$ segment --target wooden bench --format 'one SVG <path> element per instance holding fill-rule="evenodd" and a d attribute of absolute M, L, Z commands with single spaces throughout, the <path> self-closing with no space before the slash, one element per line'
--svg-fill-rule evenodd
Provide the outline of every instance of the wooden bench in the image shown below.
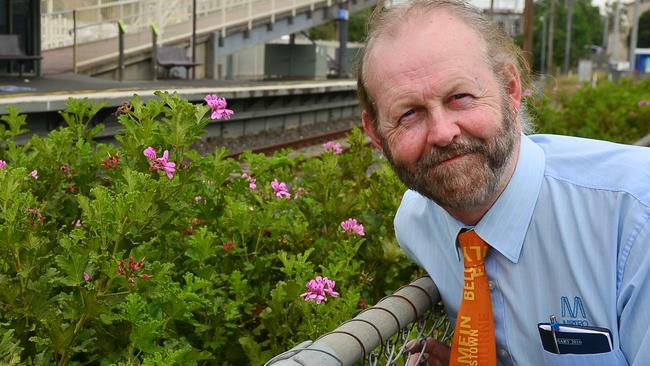
<path fill-rule="evenodd" d="M 166 77 L 169 77 L 170 70 L 174 67 L 184 67 L 186 71 L 186 76 L 188 80 L 190 76 L 189 70 L 201 64 L 197 63 L 191 61 L 186 54 L 186 50 L 184 48 L 172 47 L 159 47 L 157 50 L 156 60 L 157 58 L 157 64 L 165 70 L 164 73 Z"/>
<path fill-rule="evenodd" d="M 9 61 L 9 68 L 12 61 L 17 61 L 20 65 L 20 77 L 22 77 L 24 69 L 24 62 L 41 60 L 43 56 L 33 55 L 27 55 L 24 51 L 20 42 L 19 35 L 13 34 L 0 34 L 0 61 Z"/>

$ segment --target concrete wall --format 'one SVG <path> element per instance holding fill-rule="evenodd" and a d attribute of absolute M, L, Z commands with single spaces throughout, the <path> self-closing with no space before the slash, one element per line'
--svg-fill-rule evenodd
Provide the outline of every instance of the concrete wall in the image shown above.
<path fill-rule="evenodd" d="M 291 77 L 318 79 L 326 79 L 328 71 L 326 50 L 324 46 L 309 44 L 267 44 L 265 50 L 265 73 L 267 77 Z"/>

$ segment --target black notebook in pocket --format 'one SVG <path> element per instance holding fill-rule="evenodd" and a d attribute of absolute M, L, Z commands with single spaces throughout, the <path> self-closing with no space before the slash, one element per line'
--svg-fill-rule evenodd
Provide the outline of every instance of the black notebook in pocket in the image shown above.
<path fill-rule="evenodd" d="M 593 354 L 609 352 L 613 350 L 613 345 L 611 331 L 606 328 L 560 325 L 558 330 L 553 332 L 549 323 L 539 323 L 538 328 L 544 350 L 550 352 L 564 354 Z"/>

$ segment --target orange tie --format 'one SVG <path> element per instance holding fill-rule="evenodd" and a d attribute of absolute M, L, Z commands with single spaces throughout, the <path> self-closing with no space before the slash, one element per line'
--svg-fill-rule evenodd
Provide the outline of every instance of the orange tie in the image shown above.
<path fill-rule="evenodd" d="M 458 314 L 451 350 L 450 366 L 496 366 L 496 343 L 490 293 L 487 276 L 485 272 L 484 260 L 489 248 L 488 244 L 477 235 L 474 230 L 459 233 L 458 240 L 463 251 L 464 261 L 464 284 L 463 295 Z"/>

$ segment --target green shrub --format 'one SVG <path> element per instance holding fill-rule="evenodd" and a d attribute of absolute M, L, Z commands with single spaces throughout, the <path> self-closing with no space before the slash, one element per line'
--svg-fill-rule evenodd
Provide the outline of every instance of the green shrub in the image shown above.
<path fill-rule="evenodd" d="M 650 133 L 650 105 L 646 104 L 650 99 L 650 77 L 640 82 L 635 82 L 629 79 L 624 79 L 618 82 L 601 82 L 598 87 L 592 87 L 586 84 L 573 92 L 558 91 L 554 94 L 531 98 L 528 102 L 529 108 L 537 127 L 538 132 L 586 137 L 625 143 L 633 143 Z"/>
<path fill-rule="evenodd" d="M 0 172 L 0 363 L 46 365 L 120 364 L 164 365 L 221 364 L 260 364 L 305 339 L 313 339 L 357 313 L 361 298 L 371 304 L 411 279 L 416 269 L 397 249 L 391 221 L 404 188 L 385 163 L 376 159 L 358 129 L 349 136 L 350 149 L 342 154 L 329 153 L 307 160 L 283 150 L 270 157 L 245 152 L 239 162 L 229 158 L 225 149 L 203 157 L 190 148 L 200 137 L 208 121 L 209 106 L 190 103 L 168 93 L 157 93 L 158 97 L 145 103 L 137 97 L 120 109 L 119 147 L 92 142 L 103 126 L 88 128 L 99 108 L 84 101 L 70 100 L 67 111 L 60 113 L 68 125 L 43 137 L 34 136 L 24 145 L 15 144 L 16 137 L 24 132 L 25 116 L 12 109 L 0 125 L 0 159 L 6 163 Z M 318 305 L 300 298 L 308 281 L 318 275 L 330 277 L 340 295 Z M 339 224 L 350 217 L 365 225 L 365 237 L 345 232 Z M 276 196 L 271 181 L 286 182 L 290 199 Z M 149 146 L 156 152 L 156 160 L 144 155 Z M 167 149 L 167 158 L 158 157 Z"/>

